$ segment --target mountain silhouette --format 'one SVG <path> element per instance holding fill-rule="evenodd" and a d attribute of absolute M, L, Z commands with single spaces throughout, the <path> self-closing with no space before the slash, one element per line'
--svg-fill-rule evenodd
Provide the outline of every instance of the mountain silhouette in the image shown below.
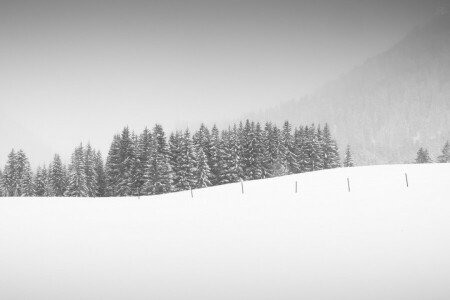
<path fill-rule="evenodd" d="M 450 14 L 444 14 L 439 16 L 424 26 L 414 30 L 389 50 L 368 60 L 360 66 L 325 86 L 313 94 L 296 101 L 290 101 L 275 108 L 251 117 L 258 119 L 269 119 L 278 121 L 289 120 L 296 124 L 321 123 L 328 122 L 342 149 L 348 143 L 353 147 L 356 163 L 363 164 L 403 163 L 413 161 L 419 147 L 428 147 L 432 155 L 437 155 L 446 140 L 450 138 Z"/>

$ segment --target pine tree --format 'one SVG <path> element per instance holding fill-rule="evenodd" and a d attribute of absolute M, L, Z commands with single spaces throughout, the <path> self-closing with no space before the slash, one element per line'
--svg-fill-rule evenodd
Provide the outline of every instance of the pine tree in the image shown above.
<path fill-rule="evenodd" d="M 97 151 L 94 156 L 94 166 L 96 177 L 97 187 L 96 196 L 99 197 L 105 197 L 106 195 L 106 177 L 102 156 L 100 151 Z"/>
<path fill-rule="evenodd" d="M 154 151 L 152 151 L 150 159 L 146 168 L 146 173 L 144 176 L 145 181 L 144 186 L 144 191 L 148 194 L 158 194 L 167 193 L 172 190 L 172 172 L 169 160 L 169 150 L 164 131 L 161 125 L 156 124 L 153 130 L 153 147 Z"/>
<path fill-rule="evenodd" d="M 174 181 L 177 183 L 174 186 L 175 190 L 180 191 L 189 189 L 196 186 L 196 159 L 194 151 L 193 144 L 192 140 L 190 136 L 190 131 L 186 130 L 180 141 L 179 151 L 179 155 L 177 157 L 176 167 L 176 172 L 174 172 Z"/>
<path fill-rule="evenodd" d="M 66 180 L 65 176 L 64 167 L 58 154 L 55 154 L 53 160 L 52 167 L 50 173 L 50 181 L 53 192 L 56 197 L 63 197 L 66 189 Z"/>
<path fill-rule="evenodd" d="M 305 158 L 304 170 L 307 172 L 321 170 L 323 167 L 322 155 L 320 149 L 320 142 L 318 138 L 318 134 L 316 128 L 314 124 L 309 127 L 305 127 L 305 138 L 303 146 L 303 150 Z"/>
<path fill-rule="evenodd" d="M 220 180 L 220 155 L 219 151 L 220 145 L 220 140 L 218 128 L 214 125 L 211 131 L 208 148 L 209 148 L 210 153 L 210 157 L 208 161 L 208 163 L 211 173 L 211 181 L 212 185 L 216 185 L 219 184 Z"/>
<path fill-rule="evenodd" d="M 128 127 L 125 127 L 123 131 L 120 139 L 119 164 L 119 177 L 117 189 L 118 196 L 128 196 L 133 195 L 133 170 L 135 163 L 135 154 L 134 143 L 131 135 L 130 135 Z"/>
<path fill-rule="evenodd" d="M 324 169 L 328 169 L 340 167 L 340 158 L 338 148 L 336 142 L 332 139 L 328 124 L 325 124 L 324 131 L 323 129 L 322 136 L 322 143 L 323 167 Z"/>
<path fill-rule="evenodd" d="M 299 173 L 302 173 L 307 171 L 307 158 L 304 150 L 305 150 L 306 133 L 305 129 L 301 126 L 299 128 L 295 130 L 294 137 L 294 144 L 295 152 L 297 160 L 297 164 L 299 169 Z"/>
<path fill-rule="evenodd" d="M 84 150 L 82 144 L 76 148 L 71 157 L 71 164 L 69 168 L 69 172 L 68 185 L 66 192 L 65 191 L 65 196 L 72 197 L 86 197 L 89 195 L 89 191 L 86 180 L 84 154 Z"/>
<path fill-rule="evenodd" d="M 18 188 L 17 192 L 17 196 L 25 196 L 29 197 L 34 195 L 33 180 L 33 176 L 30 164 L 25 154 L 22 150 L 19 150 L 16 155 L 16 161 L 17 165 L 16 171 L 16 175 L 15 177 L 18 183 L 17 188 Z"/>
<path fill-rule="evenodd" d="M 119 135 L 115 135 L 108 154 L 105 167 L 106 179 L 106 195 L 112 197 L 118 196 L 118 185 L 120 178 L 121 173 L 120 146 L 121 141 Z"/>
<path fill-rule="evenodd" d="M 281 156 L 282 160 L 282 164 L 285 170 L 285 174 L 295 174 L 300 172 L 300 168 L 297 161 L 297 156 L 295 152 L 295 142 L 294 138 L 291 133 L 292 128 L 289 122 L 286 120 L 283 126 L 282 139 L 282 143 L 281 148 L 282 152 Z"/>
<path fill-rule="evenodd" d="M 345 154 L 343 166 L 346 167 L 353 167 L 354 165 L 351 151 L 350 146 L 351 145 L 347 145 L 346 151 Z"/>
<path fill-rule="evenodd" d="M 427 163 L 431 163 L 432 161 L 429 154 L 428 150 L 423 148 L 420 148 L 417 153 L 416 163 L 421 164 Z"/>
<path fill-rule="evenodd" d="M 198 188 L 202 188 L 206 187 L 211 186 L 211 183 L 210 178 L 212 177 L 208 163 L 208 160 L 206 155 L 204 152 L 202 147 L 198 147 L 197 150 L 197 166 L 195 170 L 195 176 L 196 174 L 195 182 L 195 186 Z"/>
<path fill-rule="evenodd" d="M 450 163 L 450 143 L 447 141 L 444 146 L 442 150 L 442 154 L 437 158 L 437 162 L 442 163 Z"/>
<path fill-rule="evenodd" d="M 93 150 L 89 142 L 84 151 L 84 163 L 85 171 L 86 183 L 88 190 L 88 196 L 90 197 L 94 197 L 97 195 L 98 189 L 98 184 L 97 180 L 98 180 L 95 167 L 95 150 Z"/>
<path fill-rule="evenodd" d="M 16 168 L 17 170 L 17 163 L 16 154 L 14 150 L 14 149 L 8 154 L 8 159 L 5 166 L 3 176 L 3 187 L 4 191 L 3 194 L 7 197 L 19 196 L 18 195 L 18 178 L 16 178 L 17 173 Z"/>
<path fill-rule="evenodd" d="M 42 168 L 39 166 L 37 169 L 35 176 L 34 183 L 35 192 L 35 196 L 39 197 L 43 197 L 45 194 L 45 180 L 43 175 Z"/>
<path fill-rule="evenodd" d="M 263 177 L 263 165 L 264 159 L 263 155 L 262 134 L 260 124 L 257 124 L 255 129 L 255 124 L 251 122 L 247 119 L 243 130 L 242 147 L 242 162 L 244 177 L 247 180 L 259 179 Z"/>
<path fill-rule="evenodd" d="M 238 134 L 238 130 L 235 124 L 233 130 L 229 129 L 226 131 L 222 131 L 220 145 L 219 144 L 220 167 L 219 184 L 223 184 L 237 182 L 242 178 L 241 176 L 242 172 L 239 154 L 241 152 L 237 134 Z"/>
<path fill-rule="evenodd" d="M 150 157 L 153 150 L 152 147 L 152 135 L 150 130 L 146 127 L 143 132 L 140 136 L 138 142 L 136 150 L 136 163 L 134 184 L 133 189 L 137 191 L 140 196 L 143 192 L 143 186 L 145 182 L 144 176 L 147 170 L 146 169 L 149 164 Z"/>

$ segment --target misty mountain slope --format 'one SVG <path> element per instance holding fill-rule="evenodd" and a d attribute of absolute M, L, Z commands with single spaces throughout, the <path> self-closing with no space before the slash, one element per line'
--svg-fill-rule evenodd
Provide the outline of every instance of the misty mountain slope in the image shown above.
<path fill-rule="evenodd" d="M 437 18 L 422 28 L 416 29 L 391 49 L 371 59 L 335 81 L 327 85 L 312 95 L 299 100 L 286 103 L 275 109 L 267 111 L 258 118 L 263 119 L 275 119 L 279 121 L 286 119 L 299 123 L 328 122 L 335 133 L 342 149 L 349 142 L 354 148 L 356 162 L 362 164 L 401 163 L 413 160 L 419 147 L 426 146 L 433 155 L 437 155 L 445 140 L 450 139 L 450 15 L 444 15 Z"/>
<path fill-rule="evenodd" d="M 449 299 L 448 274 L 450 270 L 450 203 L 449 198 L 450 164 L 429 164 L 425 165 L 398 165 L 344 168 L 245 182 L 243 195 L 240 183 L 195 190 L 192 199 L 189 191 L 139 198 L 0 198 L 0 299 L 162 299 L 219 299 L 428 299 Z M 346 178 L 350 178 L 351 192 L 348 191 Z M 298 184 L 298 193 L 294 193 L 296 180 Z M 405 172 L 410 180 L 407 188 Z"/>

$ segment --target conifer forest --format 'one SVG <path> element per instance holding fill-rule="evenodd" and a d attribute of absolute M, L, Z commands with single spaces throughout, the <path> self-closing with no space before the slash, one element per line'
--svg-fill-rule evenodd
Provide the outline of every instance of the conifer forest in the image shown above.
<path fill-rule="evenodd" d="M 322 127 L 313 124 L 295 128 L 287 121 L 280 127 L 269 122 L 263 125 L 247 120 L 221 131 L 214 125 L 211 129 L 202 124 L 195 133 L 188 130 L 173 132 L 167 136 L 162 126 L 157 124 L 151 129 L 145 129 L 138 136 L 126 126 L 121 133 L 114 136 L 105 160 L 100 152 L 96 150 L 89 144 L 76 147 L 72 154 L 68 166 L 63 163 L 60 155 L 56 154 L 50 163 L 33 170 L 24 151 L 11 151 L 2 172 L 0 171 L 0 196 L 77 197 L 104 197 L 153 195 L 250 180 L 260 179 L 340 167 L 341 161 L 337 144 L 332 136 L 328 124 Z M 344 167 L 354 166 L 349 145 L 345 151 Z"/>

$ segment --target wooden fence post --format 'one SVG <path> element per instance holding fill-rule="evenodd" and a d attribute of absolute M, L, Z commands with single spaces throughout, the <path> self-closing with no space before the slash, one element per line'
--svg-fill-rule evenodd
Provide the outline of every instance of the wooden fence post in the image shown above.
<path fill-rule="evenodd" d="M 299 192 L 298 191 L 298 183 L 296 180 L 295 185 L 295 193 Z"/>
<path fill-rule="evenodd" d="M 409 186 L 409 185 L 407 173 L 405 173 L 406 185 L 408 188 Z"/>
<path fill-rule="evenodd" d="M 241 177 L 241 188 L 242 194 L 244 194 L 244 190 L 243 181 Z"/>
<path fill-rule="evenodd" d="M 348 192 L 350 192 L 351 191 L 350 186 L 350 182 L 349 178 L 347 178 L 348 188 Z"/>

